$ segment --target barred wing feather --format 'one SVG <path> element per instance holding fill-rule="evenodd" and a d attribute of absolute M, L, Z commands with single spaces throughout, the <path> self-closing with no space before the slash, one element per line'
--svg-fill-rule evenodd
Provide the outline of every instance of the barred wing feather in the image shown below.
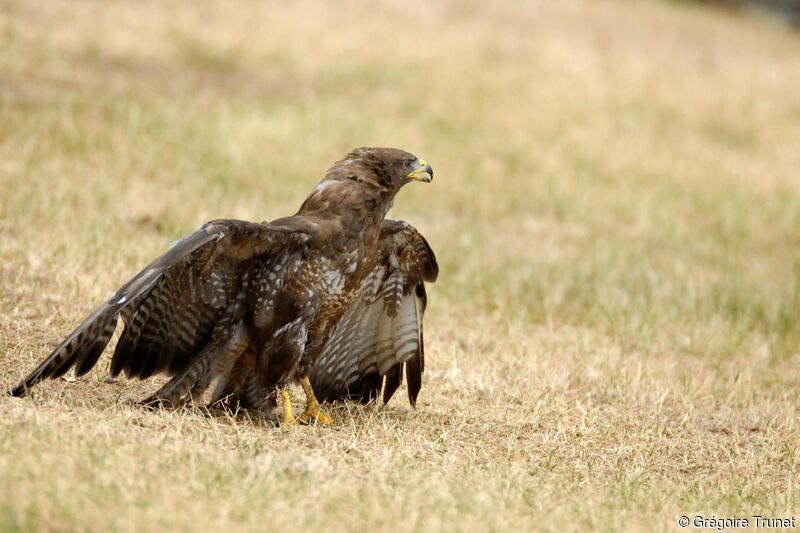
<path fill-rule="evenodd" d="M 424 281 L 434 282 L 438 274 L 438 266 L 432 250 L 423 237 L 410 225 L 397 221 L 384 221 L 381 242 L 382 260 L 365 281 L 359 296 L 343 315 L 326 344 L 311 374 L 312 384 L 320 399 L 331 401 L 347 398 L 368 402 L 382 394 L 383 401 L 388 402 L 402 383 L 404 372 L 410 404 L 415 405 L 421 386 L 421 378 L 424 368 L 423 317 L 427 302 Z"/>

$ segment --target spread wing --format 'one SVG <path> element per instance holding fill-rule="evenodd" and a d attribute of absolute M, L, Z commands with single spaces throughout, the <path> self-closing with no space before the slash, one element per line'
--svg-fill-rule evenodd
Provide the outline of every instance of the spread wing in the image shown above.
<path fill-rule="evenodd" d="M 383 401 L 388 402 L 403 381 L 403 370 L 406 376 L 409 399 L 414 406 L 421 386 L 421 378 L 424 368 L 423 317 L 427 302 L 424 282 L 434 282 L 438 275 L 438 267 L 434 253 L 422 235 L 405 222 L 385 220 L 382 227 L 378 262 L 363 284 L 359 296 L 350 306 L 336 325 L 311 373 L 311 381 L 318 398 L 329 401 L 347 398 L 367 402 L 378 397 L 383 389 Z"/>
<path fill-rule="evenodd" d="M 74 367 L 77 376 L 85 374 L 95 365 L 110 340 L 121 317 L 125 325 L 111 361 L 111 375 L 118 375 L 123 369 L 128 377 L 147 378 L 157 373 L 178 374 L 187 370 L 209 342 L 215 327 L 220 323 L 240 291 L 250 260 L 269 252 L 285 252 L 306 245 L 308 234 L 285 227 L 234 220 L 220 220 L 207 223 L 195 233 L 178 241 L 163 255 L 154 261 L 118 290 L 77 327 L 39 366 L 9 393 L 15 396 L 24 396 L 31 387 L 44 379 L 60 377 Z"/>

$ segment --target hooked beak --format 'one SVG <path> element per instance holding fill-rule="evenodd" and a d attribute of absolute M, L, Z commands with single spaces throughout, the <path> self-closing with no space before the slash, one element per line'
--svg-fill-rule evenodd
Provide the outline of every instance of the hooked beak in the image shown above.
<path fill-rule="evenodd" d="M 417 168 L 407 175 L 410 180 L 425 182 L 431 182 L 433 178 L 433 171 L 432 167 L 423 160 L 419 159 L 417 163 Z"/>

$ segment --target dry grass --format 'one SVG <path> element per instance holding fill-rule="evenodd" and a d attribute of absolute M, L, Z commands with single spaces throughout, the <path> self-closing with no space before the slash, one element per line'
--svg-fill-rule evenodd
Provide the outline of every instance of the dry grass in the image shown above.
<path fill-rule="evenodd" d="M 438 3 L 46 2 L 0 1 L 0 387 L 14 384 L 100 300 L 177 237 L 216 217 L 267 219 L 293 212 L 330 163 L 354 145 L 402 146 L 433 162 L 437 182 L 404 189 L 393 212 L 426 233 L 441 258 L 442 276 L 432 290 L 427 326 L 429 368 L 416 412 L 400 397 L 385 409 L 339 406 L 334 412 L 338 427 L 285 432 L 187 410 L 150 414 L 130 404 L 151 385 L 102 382 L 105 368 L 76 383 L 50 382 L 23 401 L 0 397 L 0 530 L 379 530 L 674 529 L 678 515 L 788 515 L 798 510 L 800 354 L 800 37 L 788 29 L 740 16 L 667 2 L 530 2 L 515 7 L 454 0 Z"/>

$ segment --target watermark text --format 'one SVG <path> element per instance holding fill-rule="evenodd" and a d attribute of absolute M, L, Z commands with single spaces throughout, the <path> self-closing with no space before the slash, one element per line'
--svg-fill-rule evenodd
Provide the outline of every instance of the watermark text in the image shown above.
<path fill-rule="evenodd" d="M 722 531 L 729 529 L 742 529 L 752 527 L 759 529 L 792 529 L 796 528 L 796 519 L 794 516 L 788 517 L 769 517 L 761 515 L 753 515 L 746 517 L 725 517 L 694 515 L 690 516 L 684 515 L 677 519 L 678 525 L 682 528 L 711 529 Z"/>

